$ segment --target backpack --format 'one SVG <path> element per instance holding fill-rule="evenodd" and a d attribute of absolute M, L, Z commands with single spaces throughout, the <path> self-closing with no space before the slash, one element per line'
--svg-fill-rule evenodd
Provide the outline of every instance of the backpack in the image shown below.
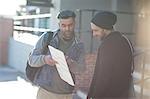
<path fill-rule="evenodd" d="M 41 67 L 31 67 L 28 62 L 27 60 L 26 64 L 26 68 L 25 71 L 27 79 L 32 83 L 33 83 L 35 76 L 37 73 L 38 72 L 43 68 Z M 48 42 L 46 42 L 48 46 L 49 44 L 49 43 L 53 36 L 53 32 L 47 32 L 48 34 L 47 39 L 46 37 L 47 41 Z"/>

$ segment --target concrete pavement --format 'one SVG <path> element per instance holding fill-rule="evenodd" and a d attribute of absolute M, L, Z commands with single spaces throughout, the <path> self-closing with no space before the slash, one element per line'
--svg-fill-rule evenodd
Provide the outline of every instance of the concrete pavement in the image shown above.
<path fill-rule="evenodd" d="M 28 82 L 25 79 L 25 75 L 22 73 L 8 66 L 0 66 L 0 99 L 36 99 L 36 95 L 37 93 L 38 87 L 30 85 L 32 84 Z M 150 99 L 150 94 L 149 96 L 150 89 L 149 85 L 150 80 L 148 80 L 147 83 L 144 84 L 148 85 L 144 87 L 146 87 L 144 91 L 144 93 L 145 97 L 142 99 Z M 137 93 L 140 93 L 140 85 L 135 85 L 135 89 Z M 78 94 L 79 96 L 84 97 L 85 97 L 85 95 L 79 91 Z M 80 98 L 76 98 L 74 99 L 78 99 Z M 82 99 L 84 99 L 83 97 Z M 139 99 L 138 97 L 137 99 Z"/>
<path fill-rule="evenodd" d="M 7 66 L 0 66 L 0 99 L 36 99 L 37 87 L 33 86 L 28 82 L 26 81 L 24 77 L 25 77 L 24 74 L 23 74 L 19 72 L 14 69 Z"/>

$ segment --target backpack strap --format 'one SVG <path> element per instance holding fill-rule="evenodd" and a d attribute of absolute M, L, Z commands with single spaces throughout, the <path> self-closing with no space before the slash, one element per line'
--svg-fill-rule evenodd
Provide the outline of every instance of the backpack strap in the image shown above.
<path fill-rule="evenodd" d="M 53 32 L 50 31 L 46 33 L 48 34 L 47 39 L 46 41 L 47 45 L 49 45 L 51 40 L 53 37 Z"/>
<path fill-rule="evenodd" d="M 51 40 L 53 36 L 53 32 L 50 31 L 44 34 L 44 40 L 45 46 L 44 47 L 43 54 L 46 54 L 48 50 L 48 45 L 49 45 Z"/>

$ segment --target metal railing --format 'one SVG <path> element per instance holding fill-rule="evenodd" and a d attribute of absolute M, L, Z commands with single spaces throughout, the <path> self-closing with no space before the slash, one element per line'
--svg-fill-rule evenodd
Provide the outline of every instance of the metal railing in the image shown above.
<path fill-rule="evenodd" d="M 51 14 L 39 14 L 37 15 L 31 15 L 17 16 L 13 17 L 14 23 L 14 31 L 20 33 L 31 33 L 37 35 L 41 35 L 42 32 L 45 32 L 50 31 L 49 26 Z"/>

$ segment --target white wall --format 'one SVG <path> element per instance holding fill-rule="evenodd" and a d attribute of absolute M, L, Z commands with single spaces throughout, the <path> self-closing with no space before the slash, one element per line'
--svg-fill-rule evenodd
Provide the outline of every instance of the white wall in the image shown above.
<path fill-rule="evenodd" d="M 61 0 L 52 0 L 53 5 L 54 3 L 54 8 L 51 8 L 50 10 L 51 14 L 50 25 L 50 29 L 53 31 L 57 30 L 59 27 L 58 28 L 58 23 L 57 16 L 60 10 Z"/>
<path fill-rule="evenodd" d="M 10 38 L 9 43 L 8 59 L 8 64 L 9 66 L 14 68 L 18 70 L 18 71 L 25 72 L 26 63 L 28 56 L 30 52 L 33 47 L 33 46 L 25 44 L 26 43 L 22 43 L 17 41 L 12 38 Z"/>

